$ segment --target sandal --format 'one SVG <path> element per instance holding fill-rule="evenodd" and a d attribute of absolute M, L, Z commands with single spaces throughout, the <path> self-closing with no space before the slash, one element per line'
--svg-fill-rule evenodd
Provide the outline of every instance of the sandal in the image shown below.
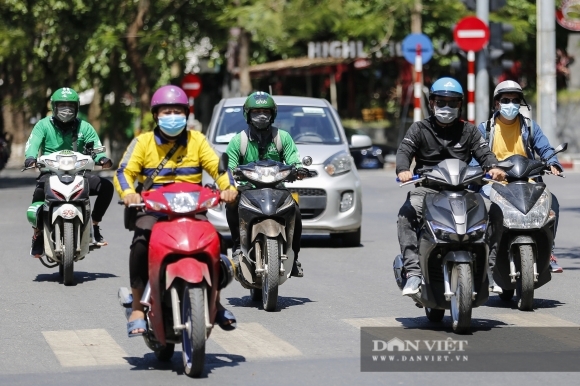
<path fill-rule="evenodd" d="M 147 327 L 144 319 L 137 319 L 127 323 L 127 329 L 128 337 L 132 338 L 130 337 L 142 336 L 146 330 Z M 145 330 L 144 332 L 132 333 L 132 331 L 137 329 L 141 329 Z"/>
<path fill-rule="evenodd" d="M 215 320 L 222 329 L 226 331 L 230 331 L 235 329 L 236 327 L 236 321 L 235 317 L 232 312 L 226 309 L 222 309 L 224 310 L 218 310 L 216 315 L 216 319 Z"/>

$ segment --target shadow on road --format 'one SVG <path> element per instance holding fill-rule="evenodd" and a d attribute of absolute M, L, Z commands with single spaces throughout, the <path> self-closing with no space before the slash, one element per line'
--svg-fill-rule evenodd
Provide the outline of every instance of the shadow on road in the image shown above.
<path fill-rule="evenodd" d="M 518 299 L 515 295 L 510 301 L 505 301 L 499 298 L 499 296 L 490 296 L 488 300 L 485 304 L 485 306 L 495 308 L 500 308 L 517 310 L 518 309 L 517 305 Z M 561 302 L 557 300 L 547 299 L 534 298 L 533 309 L 541 309 L 554 308 L 567 304 Z"/>
<path fill-rule="evenodd" d="M 277 312 L 290 307 L 302 305 L 306 303 L 314 302 L 308 298 L 286 297 L 279 296 L 276 311 Z M 240 298 L 227 298 L 229 304 L 235 307 L 249 307 L 258 309 L 263 310 L 263 305 L 261 300 L 253 301 L 250 296 L 245 296 Z"/>
<path fill-rule="evenodd" d="M 425 317 L 405 318 L 399 317 L 394 319 L 402 324 L 403 328 L 407 329 L 426 330 L 435 330 L 440 331 L 453 332 L 451 315 L 448 315 L 449 311 L 446 311 L 446 315 L 441 322 L 431 322 Z M 471 325 L 471 333 L 481 331 L 489 331 L 495 328 L 498 328 L 502 326 L 506 326 L 507 324 L 498 320 L 478 318 L 472 318 Z"/>
<path fill-rule="evenodd" d="M 556 247 L 554 251 L 554 255 L 559 259 L 560 258 L 580 258 L 580 248 L 576 247 L 570 248 L 560 248 Z"/>
<path fill-rule="evenodd" d="M 112 278 L 119 276 L 113 274 L 107 273 L 93 273 L 78 271 L 74 271 L 74 285 L 81 284 L 99 279 Z M 57 282 L 61 283 L 62 280 L 58 272 L 53 273 L 43 274 L 38 274 L 36 278 L 32 281 L 39 282 Z"/>
<path fill-rule="evenodd" d="M 17 188 L 25 186 L 29 186 L 31 189 L 30 195 L 32 196 L 33 191 L 36 184 L 36 176 L 16 177 L 0 176 L 0 189 L 4 189 Z"/>
<path fill-rule="evenodd" d="M 170 361 L 164 362 L 160 361 L 156 358 L 154 353 L 148 353 L 143 356 L 145 357 L 123 357 L 132 367 L 131 370 L 173 371 L 177 375 L 184 375 L 182 357 L 182 353 L 176 351 Z M 207 378 L 209 374 L 211 374 L 214 369 L 225 367 L 233 367 L 238 366 L 238 364 L 246 361 L 245 357 L 239 355 L 225 354 L 216 354 L 206 353 L 204 372 L 201 378 Z"/>

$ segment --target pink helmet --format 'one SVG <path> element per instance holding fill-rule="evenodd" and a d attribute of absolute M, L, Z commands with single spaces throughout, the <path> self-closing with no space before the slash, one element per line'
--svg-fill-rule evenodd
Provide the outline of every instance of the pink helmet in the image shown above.
<path fill-rule="evenodd" d="M 188 113 L 189 110 L 188 98 L 184 91 L 178 86 L 172 85 L 161 86 L 158 90 L 156 90 L 151 99 L 151 112 L 154 114 L 161 105 L 174 105 L 183 106 Z"/>

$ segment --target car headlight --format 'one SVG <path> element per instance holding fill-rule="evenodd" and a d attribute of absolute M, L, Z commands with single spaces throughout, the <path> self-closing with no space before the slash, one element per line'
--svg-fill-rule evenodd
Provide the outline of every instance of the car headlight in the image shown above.
<path fill-rule="evenodd" d="M 76 156 L 72 155 L 74 156 L 57 156 L 56 159 L 58 163 L 58 167 L 60 170 L 67 171 L 74 170 L 76 162 Z"/>
<path fill-rule="evenodd" d="M 167 201 L 170 208 L 173 212 L 180 213 L 186 213 L 191 212 L 197 209 L 198 205 L 199 196 L 199 192 L 182 192 L 178 193 L 162 193 Z"/>
<path fill-rule="evenodd" d="M 252 170 L 242 170 L 242 172 L 248 179 L 259 182 L 266 183 L 270 183 L 283 180 L 291 173 L 291 169 L 280 171 L 278 166 L 266 167 L 257 166 Z"/>
<path fill-rule="evenodd" d="M 337 176 L 349 172 L 352 168 L 352 157 L 345 152 L 341 152 L 334 155 L 328 159 L 324 163 L 324 170 L 331 176 Z"/>
<path fill-rule="evenodd" d="M 481 239 L 485 234 L 487 227 L 487 222 L 488 221 L 484 220 L 480 222 L 471 227 L 467 230 L 466 235 L 469 239 L 476 240 Z"/>
<path fill-rule="evenodd" d="M 459 241 L 459 238 L 454 228 L 448 226 L 433 220 L 428 222 L 430 228 L 432 233 L 436 239 L 447 241 Z"/>
<path fill-rule="evenodd" d="M 541 228 L 547 220 L 550 213 L 550 197 L 546 191 L 544 191 L 532 209 L 527 214 L 523 214 L 499 193 L 494 194 L 491 201 L 497 204 L 502 210 L 504 221 L 504 226 L 514 229 L 524 229 Z"/>

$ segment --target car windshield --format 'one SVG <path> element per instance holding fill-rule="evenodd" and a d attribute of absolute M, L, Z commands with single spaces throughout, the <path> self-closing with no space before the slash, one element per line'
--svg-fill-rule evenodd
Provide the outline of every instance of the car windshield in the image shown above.
<path fill-rule="evenodd" d="M 274 126 L 282 130 L 289 132 L 294 140 L 296 144 L 341 144 L 342 140 L 334 120 L 328 108 L 322 107 L 278 105 L 278 111 Z M 213 143 L 223 144 L 227 144 L 233 136 L 248 126 L 244 120 L 241 106 L 239 107 L 229 107 L 223 108 L 219 114 L 218 126 L 213 139 Z"/>

